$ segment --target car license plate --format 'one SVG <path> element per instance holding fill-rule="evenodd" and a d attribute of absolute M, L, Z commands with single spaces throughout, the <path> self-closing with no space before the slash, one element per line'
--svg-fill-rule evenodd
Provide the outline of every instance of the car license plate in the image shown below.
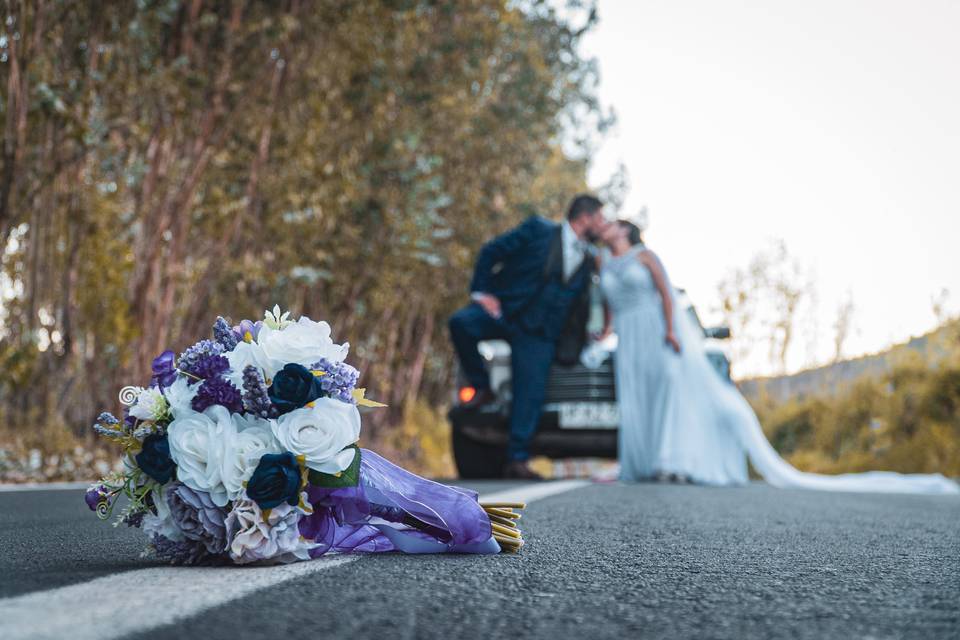
<path fill-rule="evenodd" d="M 616 429 L 619 424 L 619 413 L 617 403 L 605 402 L 565 402 L 558 403 L 559 421 L 559 428 L 589 428 Z"/>

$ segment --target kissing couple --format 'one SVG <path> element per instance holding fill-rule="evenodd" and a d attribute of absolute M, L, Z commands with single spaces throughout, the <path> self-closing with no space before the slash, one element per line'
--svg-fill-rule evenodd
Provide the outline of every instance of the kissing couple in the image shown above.
<path fill-rule="evenodd" d="M 620 419 L 618 434 L 619 478 L 624 481 L 642 481 L 670 475 L 699 484 L 718 486 L 742 485 L 748 481 L 747 461 L 772 486 L 825 490 L 906 493 L 960 493 L 960 485 L 939 474 L 903 474 L 879 471 L 831 476 L 798 471 L 781 458 L 769 443 L 752 408 L 733 384 L 721 377 L 704 353 L 702 329 L 684 312 L 677 312 L 675 291 L 658 256 L 643 243 L 642 229 L 627 220 L 607 221 L 601 199 L 584 193 L 573 198 L 561 223 L 533 215 L 513 229 L 487 242 L 480 250 L 470 286 L 470 303 L 451 316 L 448 329 L 463 372 L 476 394 L 466 404 L 475 409 L 495 399 L 478 343 L 486 340 L 505 339 L 511 346 L 511 377 L 510 434 L 503 477 L 532 480 L 540 478 L 529 466 L 530 446 L 539 421 L 552 363 L 567 365 L 577 362 L 586 343 L 591 285 L 598 274 L 606 310 L 604 335 L 612 331 L 618 335 L 614 364 Z"/>

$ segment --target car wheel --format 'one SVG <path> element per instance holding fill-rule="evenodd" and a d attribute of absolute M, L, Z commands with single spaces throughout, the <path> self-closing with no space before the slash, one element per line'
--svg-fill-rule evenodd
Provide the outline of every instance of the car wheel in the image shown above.
<path fill-rule="evenodd" d="M 501 447 L 480 443 L 470 439 L 454 427 L 452 437 L 453 452 L 460 479 L 476 479 L 497 478 L 501 476 L 506 460 L 506 451 Z"/>

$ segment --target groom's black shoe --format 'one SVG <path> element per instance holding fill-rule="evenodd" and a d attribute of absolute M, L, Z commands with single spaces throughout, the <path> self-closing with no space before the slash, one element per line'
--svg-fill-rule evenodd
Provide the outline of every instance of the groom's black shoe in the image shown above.
<path fill-rule="evenodd" d="M 490 389 L 482 389 L 477 391 L 469 401 L 460 403 L 460 407 L 467 409 L 477 409 L 485 405 L 492 403 L 496 398 L 495 394 Z"/>
<path fill-rule="evenodd" d="M 511 461 L 506 464 L 503 473 L 503 477 L 507 479 L 515 479 L 539 481 L 544 478 L 530 468 L 527 462 L 523 461 Z"/>

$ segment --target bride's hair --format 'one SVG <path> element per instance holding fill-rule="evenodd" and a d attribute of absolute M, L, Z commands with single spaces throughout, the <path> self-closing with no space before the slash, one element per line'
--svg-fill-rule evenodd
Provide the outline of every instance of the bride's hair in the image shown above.
<path fill-rule="evenodd" d="M 617 224 L 628 231 L 628 239 L 631 245 L 643 244 L 642 233 L 640 227 L 630 221 L 621 219 L 617 221 Z"/>

